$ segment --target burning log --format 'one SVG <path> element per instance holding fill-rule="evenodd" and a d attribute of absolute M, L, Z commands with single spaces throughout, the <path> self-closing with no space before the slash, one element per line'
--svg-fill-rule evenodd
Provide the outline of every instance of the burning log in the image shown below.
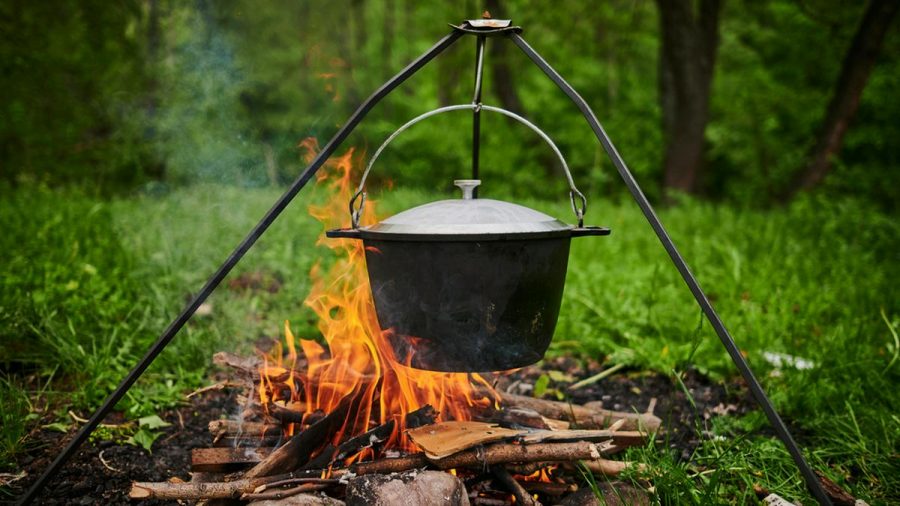
<path fill-rule="evenodd" d="M 502 466 L 492 466 L 492 473 L 503 485 L 507 487 L 514 496 L 516 500 L 515 505 L 532 506 L 540 506 L 540 503 L 536 501 L 510 473 Z"/>
<path fill-rule="evenodd" d="M 328 468 L 332 463 L 351 456 L 376 442 L 384 441 L 391 436 L 395 429 L 395 421 L 391 420 L 363 434 L 350 439 L 330 451 L 324 451 L 305 465 L 302 469 L 321 469 Z M 433 407 L 429 405 L 425 406 L 407 414 L 405 418 L 406 427 L 413 428 L 434 423 L 436 414 Z"/>
<path fill-rule="evenodd" d="M 294 436 L 285 444 L 273 452 L 264 460 L 260 462 L 246 473 L 246 478 L 254 478 L 282 473 L 302 467 L 309 459 L 312 453 L 326 442 L 330 436 L 340 429 L 348 413 L 350 402 L 342 402 L 337 408 L 322 419 L 305 430 Z"/>
<path fill-rule="evenodd" d="M 642 430 L 654 432 L 660 428 L 661 420 L 651 413 L 618 412 L 599 408 L 587 408 L 580 405 L 536 398 L 502 392 L 498 392 L 504 405 L 533 410 L 548 418 L 560 420 L 567 420 L 582 428 L 591 429 L 600 429 L 608 427 L 619 420 L 625 420 L 622 428 L 628 430 Z"/>

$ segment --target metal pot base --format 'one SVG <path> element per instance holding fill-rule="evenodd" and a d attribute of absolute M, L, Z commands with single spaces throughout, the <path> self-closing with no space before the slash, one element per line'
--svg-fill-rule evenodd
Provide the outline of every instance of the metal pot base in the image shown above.
<path fill-rule="evenodd" d="M 514 369 L 535 363 L 542 358 L 551 341 L 559 313 L 567 266 L 570 238 L 529 240 L 432 242 L 365 240 L 366 261 L 378 320 L 391 343 L 397 361 L 418 369 L 454 372 L 481 372 Z"/>

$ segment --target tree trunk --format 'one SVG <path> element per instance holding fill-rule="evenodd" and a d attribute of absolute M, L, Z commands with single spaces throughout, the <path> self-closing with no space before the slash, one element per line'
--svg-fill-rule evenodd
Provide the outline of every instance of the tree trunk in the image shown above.
<path fill-rule="evenodd" d="M 722 0 L 700 0 L 698 9 L 694 8 L 694 0 L 656 0 L 660 16 L 661 37 L 660 52 L 660 97 L 663 115 L 663 124 L 666 143 L 664 159 L 664 188 L 696 193 L 703 166 L 704 134 L 709 114 L 709 104 L 714 65 L 718 43 L 718 29 Z"/>
<path fill-rule="evenodd" d="M 486 62 L 491 67 L 492 75 L 491 88 L 503 108 L 516 112 L 522 115 L 528 115 L 518 94 L 514 83 L 514 79 L 508 61 L 507 51 L 510 45 L 507 41 L 500 39 L 488 40 Z M 485 7 L 494 18 L 503 18 L 499 0 L 486 0 Z"/>
<path fill-rule="evenodd" d="M 892 20 L 900 8 L 900 2 L 893 0 L 871 0 L 842 63 L 842 67 L 815 144 L 809 156 L 809 164 L 797 177 L 790 188 L 788 197 L 792 197 L 801 191 L 809 190 L 821 183 L 831 168 L 831 161 L 840 151 L 845 133 L 858 109 L 862 94 L 881 50 L 884 38 Z"/>

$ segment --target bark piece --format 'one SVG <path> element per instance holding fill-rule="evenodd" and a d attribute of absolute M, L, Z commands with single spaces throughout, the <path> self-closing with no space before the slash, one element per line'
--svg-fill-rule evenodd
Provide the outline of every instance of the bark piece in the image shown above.
<path fill-rule="evenodd" d="M 360 476 L 349 480 L 346 492 L 346 506 L 391 506 L 399 504 L 412 504 L 424 506 L 470 506 L 465 487 L 459 479 L 449 473 L 436 471 L 410 471 L 393 475 L 374 475 Z"/>
<path fill-rule="evenodd" d="M 415 444 L 421 448 L 430 459 L 439 459 L 478 445 L 507 439 L 526 434 L 525 430 L 506 429 L 495 424 L 471 421 L 448 421 L 425 426 L 408 431 L 408 434 Z"/>

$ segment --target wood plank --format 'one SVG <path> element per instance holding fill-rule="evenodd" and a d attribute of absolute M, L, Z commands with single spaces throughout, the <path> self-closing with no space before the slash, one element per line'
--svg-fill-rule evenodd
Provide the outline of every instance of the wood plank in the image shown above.
<path fill-rule="evenodd" d="M 221 473 L 239 471 L 250 467 L 256 464 L 272 453 L 273 447 L 243 448 L 215 447 L 217 448 L 196 448 L 191 451 L 191 472 L 210 472 Z"/>

